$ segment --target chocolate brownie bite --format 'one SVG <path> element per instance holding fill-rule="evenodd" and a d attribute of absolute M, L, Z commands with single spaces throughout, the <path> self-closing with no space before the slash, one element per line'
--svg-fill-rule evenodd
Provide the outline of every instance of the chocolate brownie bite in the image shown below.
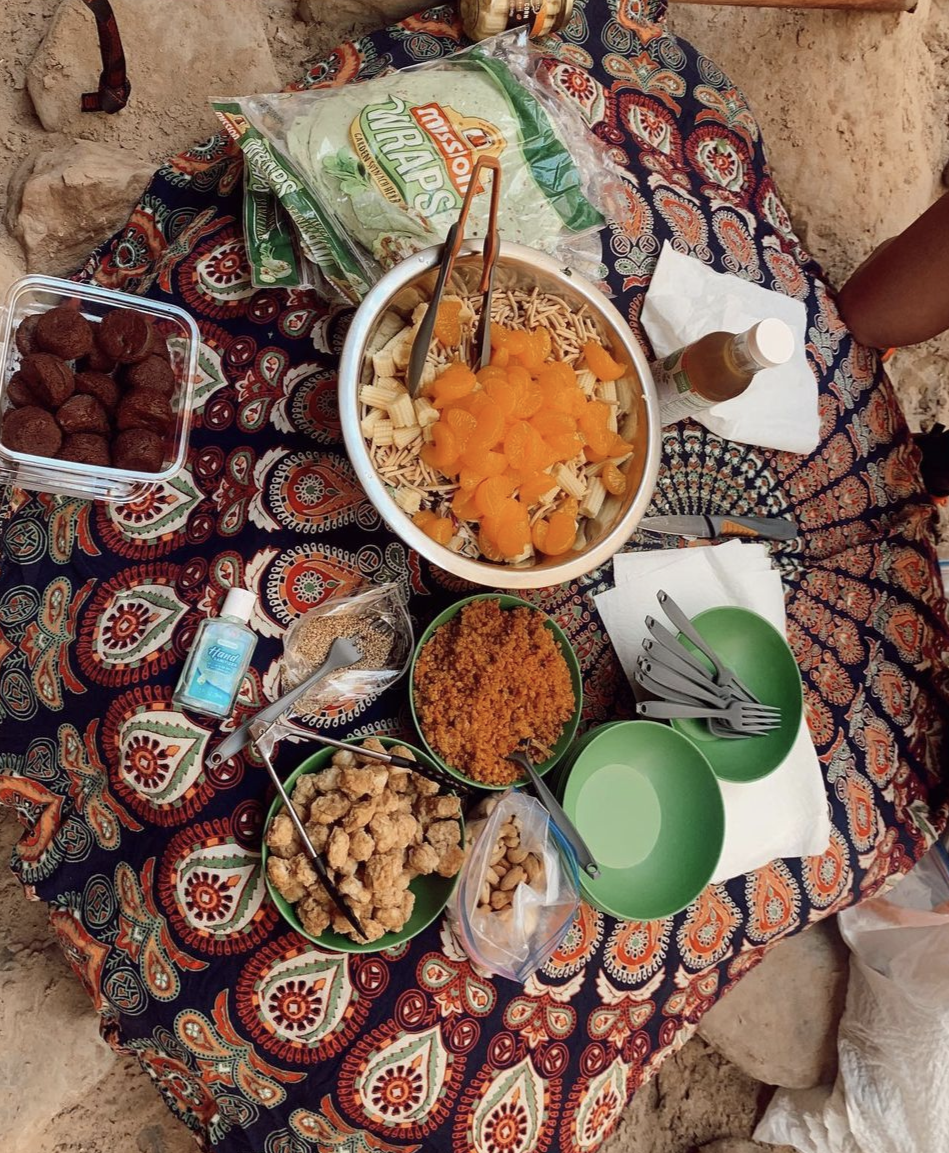
<path fill-rule="evenodd" d="M 10 410 L 4 415 L 0 432 L 0 442 L 12 451 L 53 458 L 62 446 L 62 433 L 52 414 L 40 407 L 33 405 Z"/>
<path fill-rule="evenodd" d="M 143 428 L 133 428 L 119 433 L 112 444 L 112 467 L 145 472 L 159 472 L 164 459 L 164 446 L 162 437 L 156 433 Z"/>
<path fill-rule="evenodd" d="M 61 305 L 42 314 L 39 318 L 35 331 L 35 338 L 40 350 L 66 360 L 75 360 L 87 354 L 93 348 L 93 333 L 91 324 L 73 306 Z"/>
<path fill-rule="evenodd" d="M 31 314 L 23 319 L 16 329 L 14 338 L 15 346 L 23 357 L 40 350 L 36 338 L 36 328 L 39 322 L 41 314 Z"/>
<path fill-rule="evenodd" d="M 158 330 L 153 323 L 149 344 L 149 354 L 157 356 L 166 361 L 170 361 L 171 356 L 165 335 Z"/>
<path fill-rule="evenodd" d="M 24 382 L 34 393 L 37 403 L 49 409 L 56 409 L 74 393 L 74 373 L 65 361 L 54 355 L 46 353 L 34 353 L 23 358 L 20 369 Z"/>
<path fill-rule="evenodd" d="M 125 384 L 130 388 L 150 389 L 170 397 L 174 390 L 176 382 L 175 375 L 169 363 L 156 355 L 149 355 L 146 359 L 126 369 L 124 375 Z"/>
<path fill-rule="evenodd" d="M 86 432 L 107 435 L 110 430 L 109 420 L 105 410 L 98 400 L 90 395 L 73 395 L 56 411 L 56 420 L 63 432 L 67 434 Z"/>
<path fill-rule="evenodd" d="M 58 455 L 59 459 L 100 467 L 110 467 L 112 462 L 109 442 L 104 436 L 86 432 L 78 432 L 67 435 Z"/>
<path fill-rule="evenodd" d="M 142 314 L 129 309 L 116 309 L 105 316 L 96 329 L 95 338 L 99 349 L 106 355 L 121 363 L 135 363 L 144 359 L 150 354 L 153 330 L 150 321 Z"/>
<path fill-rule="evenodd" d="M 107 412 L 112 412 L 118 404 L 121 393 L 119 387 L 111 376 L 101 372 L 91 371 L 86 371 L 75 374 L 75 394 L 87 395 L 95 398 Z"/>
<path fill-rule="evenodd" d="M 168 398 L 160 393 L 150 389 L 137 388 L 132 390 L 121 400 L 116 413 L 116 422 L 119 430 L 140 429 L 152 430 L 160 434 L 165 434 L 174 427 L 175 416 Z"/>
<path fill-rule="evenodd" d="M 32 391 L 25 381 L 21 372 L 14 372 L 7 383 L 5 394 L 7 399 L 13 407 L 17 408 L 36 404 L 36 399 Z"/>
<path fill-rule="evenodd" d="M 114 358 L 107 355 L 99 348 L 98 344 L 94 344 L 91 350 L 78 364 L 79 371 L 86 372 L 98 372 L 106 374 L 113 373 L 119 364 Z"/>

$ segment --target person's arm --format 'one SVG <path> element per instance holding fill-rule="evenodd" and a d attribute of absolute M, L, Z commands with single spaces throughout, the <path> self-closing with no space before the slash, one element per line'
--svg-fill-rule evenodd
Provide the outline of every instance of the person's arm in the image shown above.
<path fill-rule="evenodd" d="M 851 276 L 839 293 L 838 304 L 845 323 L 860 343 L 879 348 L 916 344 L 949 329 L 949 195 L 944 195 L 902 233 L 878 248 Z"/>

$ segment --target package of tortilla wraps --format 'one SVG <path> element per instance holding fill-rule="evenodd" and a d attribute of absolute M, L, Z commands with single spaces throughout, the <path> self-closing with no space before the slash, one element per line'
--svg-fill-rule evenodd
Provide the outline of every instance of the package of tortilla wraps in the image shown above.
<path fill-rule="evenodd" d="M 413 252 L 441 242 L 458 215 L 475 164 L 483 153 L 498 157 L 502 170 L 502 200 L 498 223 L 501 238 L 572 259 L 581 241 L 603 227 L 616 175 L 604 149 L 572 105 L 558 95 L 539 66 L 542 57 L 521 31 L 493 38 L 454 55 L 342 88 L 250 96 L 212 102 L 223 121 L 232 108 L 270 148 L 273 158 L 296 177 L 319 206 L 336 251 L 346 250 L 369 281 Z M 488 197 L 476 197 L 469 218 L 468 236 L 482 236 L 487 223 Z M 259 162 L 240 140 L 249 164 Z"/>

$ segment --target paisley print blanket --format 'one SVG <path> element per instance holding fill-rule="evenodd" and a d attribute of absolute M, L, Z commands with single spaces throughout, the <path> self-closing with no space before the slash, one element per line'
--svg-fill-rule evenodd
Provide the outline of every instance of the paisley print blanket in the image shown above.
<path fill-rule="evenodd" d="M 259 644 L 240 704 L 244 713 L 274 694 L 283 630 L 307 608 L 364 580 L 405 580 L 420 626 L 464 591 L 393 538 L 362 494 L 341 445 L 333 376 L 348 317 L 306 292 L 252 288 L 241 238 L 241 157 L 221 136 L 171 159 L 158 171 L 124 229 L 90 258 L 80 276 L 186 306 L 203 334 L 196 420 L 188 466 L 176 480 L 120 508 L 11 492 L 6 506 L 0 574 L 0 800 L 15 807 L 25 828 L 12 861 L 29 894 L 48 903 L 51 926 L 98 1012 L 106 1039 L 138 1057 L 171 1108 L 207 1148 L 227 1153 L 446 1153 L 590 1153 L 611 1130 L 629 1097 L 688 1036 L 703 1013 L 780 939 L 878 890 L 913 864 L 945 824 L 949 633 L 916 451 L 878 357 L 850 339 L 821 270 L 794 234 L 766 162 L 757 124 L 740 91 L 708 58 L 666 32 L 656 0 L 578 0 L 565 32 L 545 43 L 550 77 L 626 169 L 627 213 L 604 235 L 603 266 L 617 305 L 649 350 L 637 319 L 661 243 L 802 301 L 808 310 L 808 359 L 820 382 L 821 443 L 807 459 L 728 443 L 688 422 L 668 431 L 652 514 L 705 511 L 797 516 L 802 538 L 774 549 L 788 592 L 789 638 L 803 673 L 808 721 L 825 772 L 833 840 L 822 857 L 780 861 L 708 889 L 681 915 L 650 923 L 618 922 L 585 905 L 556 955 L 523 987 L 478 975 L 441 923 L 391 952 L 350 957 L 323 952 L 292 932 L 267 897 L 260 870 L 261 821 L 269 798 L 265 776 L 250 754 L 213 770 L 205 758 L 219 731 L 172 706 L 172 688 L 198 624 L 234 582 L 257 590 Z M 610 565 L 577 582 L 531 594 L 568 632 L 584 668 L 587 725 L 630 715 L 632 700 L 590 598 L 611 583 Z M 461 36 L 449 6 L 340 47 L 301 81 L 308 86 L 349 83 L 454 51 Z M 399 688 L 333 722 L 337 735 L 406 729 L 405 695 Z M 301 753 L 284 747 L 281 767 L 289 770 Z"/>

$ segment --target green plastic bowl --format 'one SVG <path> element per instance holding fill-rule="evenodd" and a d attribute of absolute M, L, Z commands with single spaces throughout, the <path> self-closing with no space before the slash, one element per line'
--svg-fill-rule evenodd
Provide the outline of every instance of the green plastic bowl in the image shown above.
<path fill-rule="evenodd" d="M 563 807 L 590 848 L 601 872 L 595 881 L 581 872 L 580 883 L 586 897 L 600 909 L 621 919 L 648 921 L 672 915 L 689 905 L 709 882 L 720 858 L 725 832 L 725 812 L 720 787 L 710 765 L 696 746 L 665 724 L 649 721 L 627 721 L 598 728 L 577 755 L 564 784 Z"/>
<path fill-rule="evenodd" d="M 723 606 L 703 611 L 691 623 L 725 664 L 735 672 L 762 704 L 780 706 L 781 725 L 765 735 L 740 740 L 716 737 L 703 720 L 672 720 L 672 726 L 699 747 L 718 777 L 731 782 L 748 783 L 762 779 L 777 769 L 787 756 L 798 735 L 803 713 L 803 690 L 798 666 L 785 639 L 765 618 L 749 610 L 735 606 Z M 681 634 L 679 640 L 711 670 L 713 665 Z"/>
<path fill-rule="evenodd" d="M 316 937 L 305 930 L 292 905 L 280 894 L 272 883 L 267 872 L 268 848 L 266 842 L 266 833 L 276 815 L 284 806 L 278 794 L 270 807 L 264 828 L 262 866 L 269 893 L 285 921 L 300 934 L 324 949 L 348 953 L 371 953 L 391 948 L 413 938 L 433 922 L 445 908 L 457 884 L 458 877 L 444 878 L 434 874 L 417 876 L 408 886 L 416 898 L 412 915 L 400 931 L 388 933 L 374 942 L 359 943 L 330 929 Z M 285 789 L 290 795 L 300 775 L 319 771 L 327 765 L 337 750 L 331 747 L 321 749 L 305 760 L 284 782 Z M 422 752 L 406 742 L 386 737 L 379 737 L 384 747 L 399 745 L 410 748 L 418 761 L 427 764 L 431 761 Z M 353 740 L 345 742 L 357 747 L 362 740 Z M 462 826 L 462 845 L 464 842 L 464 819 L 460 818 Z"/>
<path fill-rule="evenodd" d="M 568 752 L 576 734 L 582 710 L 582 677 L 578 659 L 565 633 L 546 613 L 522 599 L 508 594 L 488 593 L 475 595 L 456 602 L 434 619 L 422 635 L 416 647 L 409 672 L 409 698 L 413 722 L 423 744 L 432 759 L 443 769 L 458 780 L 485 790 L 501 790 L 512 786 L 486 784 L 464 774 L 442 759 L 426 740 L 415 706 L 414 674 L 420 652 L 436 630 L 455 616 L 468 604 L 483 600 L 497 600 L 502 610 L 523 607 L 542 614 L 546 626 L 552 633 L 569 668 L 575 701 L 574 713 L 564 726 L 560 737 L 553 748 L 551 757 L 535 766 L 540 775 L 545 774 Z M 510 784 L 523 784 L 527 778 L 523 777 Z"/>

